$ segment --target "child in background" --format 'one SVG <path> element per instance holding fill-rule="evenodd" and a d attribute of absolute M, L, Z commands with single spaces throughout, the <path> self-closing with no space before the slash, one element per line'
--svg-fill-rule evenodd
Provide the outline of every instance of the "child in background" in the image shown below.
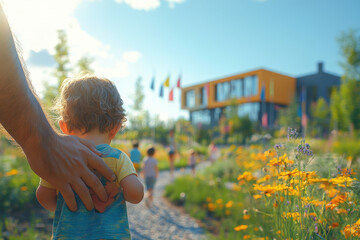
<path fill-rule="evenodd" d="M 158 170 L 157 161 L 154 157 L 155 153 L 155 148 L 153 147 L 149 147 L 147 151 L 147 157 L 144 159 L 142 173 L 145 180 L 146 189 L 145 202 L 147 206 L 147 207 L 151 207 L 153 200 L 153 191 L 156 180 L 158 176 Z"/>
<path fill-rule="evenodd" d="M 137 141 L 133 143 L 133 148 L 130 152 L 130 158 L 133 163 L 134 166 L 137 172 L 139 172 L 140 169 L 141 155 L 140 151 L 138 150 L 139 144 Z"/>
<path fill-rule="evenodd" d="M 76 194 L 78 210 L 72 213 L 66 205 L 63 196 L 51 185 L 41 178 L 36 194 L 38 201 L 42 206 L 50 211 L 55 211 L 53 226 L 53 239 L 131 239 L 130 234 L 125 200 L 132 203 L 139 203 L 143 197 L 143 186 L 138 177 L 129 157 L 121 151 L 110 146 L 110 142 L 124 125 L 126 119 L 122 100 L 114 84 L 107 79 L 96 77 L 92 75 L 85 75 L 80 77 L 66 80 L 62 83 L 60 96 L 55 108 L 60 114 L 59 125 L 63 133 L 90 140 L 96 144 L 96 149 L 102 153 L 102 157 L 106 164 L 113 170 L 117 177 L 116 182 L 109 182 L 103 177 L 96 173 L 105 187 L 108 194 L 108 202 L 102 202 L 90 188 L 95 209 L 88 211 Z"/>
<path fill-rule="evenodd" d="M 188 164 L 190 167 L 192 171 L 192 174 L 195 175 L 195 170 L 197 158 L 197 155 L 195 151 L 194 150 L 190 150 L 190 156 L 189 154 Z"/>

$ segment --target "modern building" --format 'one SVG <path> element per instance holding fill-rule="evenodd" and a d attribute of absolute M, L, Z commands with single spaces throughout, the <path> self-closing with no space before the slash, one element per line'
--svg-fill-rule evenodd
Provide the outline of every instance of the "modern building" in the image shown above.
<path fill-rule="evenodd" d="M 301 100 L 301 97 L 305 97 L 306 109 L 307 115 L 310 115 L 311 104 L 317 101 L 320 97 L 325 99 L 329 105 L 330 101 L 331 93 L 334 87 L 338 87 L 341 83 L 341 79 L 340 77 L 323 71 L 323 63 L 319 62 L 318 65 L 318 70 L 316 73 L 302 76 L 296 78 L 296 91 L 297 95 Z"/>
<path fill-rule="evenodd" d="M 183 109 L 189 111 L 190 117 L 190 121 L 197 126 L 212 127 L 217 125 L 225 110 L 232 105 L 236 105 L 239 117 L 248 115 L 252 121 L 262 123 L 262 125 L 270 127 L 274 126 L 278 113 L 278 109 L 288 106 L 293 100 L 295 96 L 306 96 L 308 106 L 312 101 L 316 101 L 319 97 L 323 97 L 329 102 L 331 89 L 335 86 L 340 86 L 340 77 L 323 72 L 323 64 L 319 63 L 317 73 L 296 78 L 264 69 L 260 69 L 230 76 L 187 87 L 182 88 L 181 103 Z"/>

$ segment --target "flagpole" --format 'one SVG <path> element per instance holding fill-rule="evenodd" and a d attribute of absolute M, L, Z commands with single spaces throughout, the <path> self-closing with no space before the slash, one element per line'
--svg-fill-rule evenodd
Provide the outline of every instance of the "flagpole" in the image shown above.
<path fill-rule="evenodd" d="M 307 88 L 303 87 L 302 92 L 303 96 L 302 97 L 302 116 L 301 121 L 303 128 L 303 138 L 305 139 L 307 127 L 306 124 L 307 126 L 306 111 L 306 89 Z"/>

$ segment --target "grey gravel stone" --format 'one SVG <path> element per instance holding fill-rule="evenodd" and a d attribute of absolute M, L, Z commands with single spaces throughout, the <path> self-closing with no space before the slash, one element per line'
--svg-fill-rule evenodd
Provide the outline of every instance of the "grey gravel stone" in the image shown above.
<path fill-rule="evenodd" d="M 168 171 L 161 171 L 155 186 L 153 207 L 149 208 L 145 206 L 144 200 L 140 203 L 136 205 L 127 203 L 129 223 L 131 234 L 133 240 L 165 240 L 169 239 L 174 240 L 201 240 L 206 239 L 204 230 L 200 227 L 196 221 L 188 215 L 172 205 L 163 198 L 164 187 L 171 182 L 171 179 Z M 175 177 L 189 173 L 188 171 L 177 171 L 175 173 Z"/>

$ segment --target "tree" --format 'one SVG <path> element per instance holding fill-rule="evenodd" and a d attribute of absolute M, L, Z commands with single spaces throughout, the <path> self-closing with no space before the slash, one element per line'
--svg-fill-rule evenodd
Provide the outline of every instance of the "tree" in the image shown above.
<path fill-rule="evenodd" d="M 69 75 L 72 70 L 70 66 L 69 54 L 69 50 L 68 45 L 66 32 L 63 30 L 58 30 L 58 42 L 55 47 L 55 53 L 53 56 L 55 61 L 57 65 L 53 73 L 57 80 L 57 82 L 55 85 L 51 85 L 45 82 L 45 90 L 43 100 L 45 106 L 48 110 L 53 104 L 54 99 L 59 95 L 60 87 L 62 83 Z M 94 59 L 88 56 L 82 56 L 77 63 L 76 68 L 77 72 L 82 72 L 93 73 L 94 71 L 90 66 Z"/>
<path fill-rule="evenodd" d="M 310 124 L 313 131 L 314 135 L 320 135 L 324 133 L 329 131 L 329 118 L 330 110 L 328 105 L 325 99 L 323 98 L 319 98 L 316 103 L 311 106 L 311 120 Z"/>
<path fill-rule="evenodd" d="M 79 72 L 94 73 L 94 70 L 89 66 L 93 63 L 94 59 L 88 56 L 84 56 L 80 58 L 77 63 L 77 67 L 79 70 Z"/>
<path fill-rule="evenodd" d="M 54 58 L 57 64 L 57 67 L 54 73 L 54 75 L 58 80 L 58 87 L 59 89 L 62 83 L 68 76 L 71 70 L 70 66 L 69 55 L 66 32 L 63 30 L 58 30 L 58 35 L 59 41 L 57 45 L 55 47 L 56 52 L 55 53 Z"/>
<path fill-rule="evenodd" d="M 59 41 L 55 47 L 55 53 L 53 56 L 57 65 L 57 66 L 53 74 L 56 78 L 57 80 L 57 84 L 53 86 L 52 86 L 47 83 L 45 83 L 45 90 L 44 94 L 43 101 L 45 104 L 46 109 L 49 111 L 49 109 L 53 104 L 54 99 L 59 95 L 59 91 L 62 81 L 67 78 L 70 71 L 71 70 L 69 66 L 69 55 L 66 34 L 64 30 L 59 30 L 58 33 L 58 37 Z"/>
<path fill-rule="evenodd" d="M 341 130 L 354 129 L 360 129 L 360 98 L 359 94 L 360 90 L 360 37 L 357 32 L 353 30 L 348 30 L 350 31 L 342 33 L 338 39 L 338 41 L 342 55 L 344 60 L 340 64 L 344 70 L 344 73 L 342 77 L 340 89 L 334 92 L 331 101 L 331 108 L 332 122 L 336 123 L 334 126 Z"/>
<path fill-rule="evenodd" d="M 134 101 L 132 106 L 133 110 L 140 112 L 143 110 L 143 103 L 145 95 L 144 94 L 144 90 L 142 82 L 142 78 L 140 77 L 138 77 L 135 83 L 135 88 Z"/>
<path fill-rule="evenodd" d="M 300 118 L 298 113 L 299 109 L 299 104 L 297 98 L 294 98 L 291 104 L 286 108 L 279 110 L 279 124 L 284 127 L 289 127 L 297 129 L 301 128 L 300 127 Z"/>

